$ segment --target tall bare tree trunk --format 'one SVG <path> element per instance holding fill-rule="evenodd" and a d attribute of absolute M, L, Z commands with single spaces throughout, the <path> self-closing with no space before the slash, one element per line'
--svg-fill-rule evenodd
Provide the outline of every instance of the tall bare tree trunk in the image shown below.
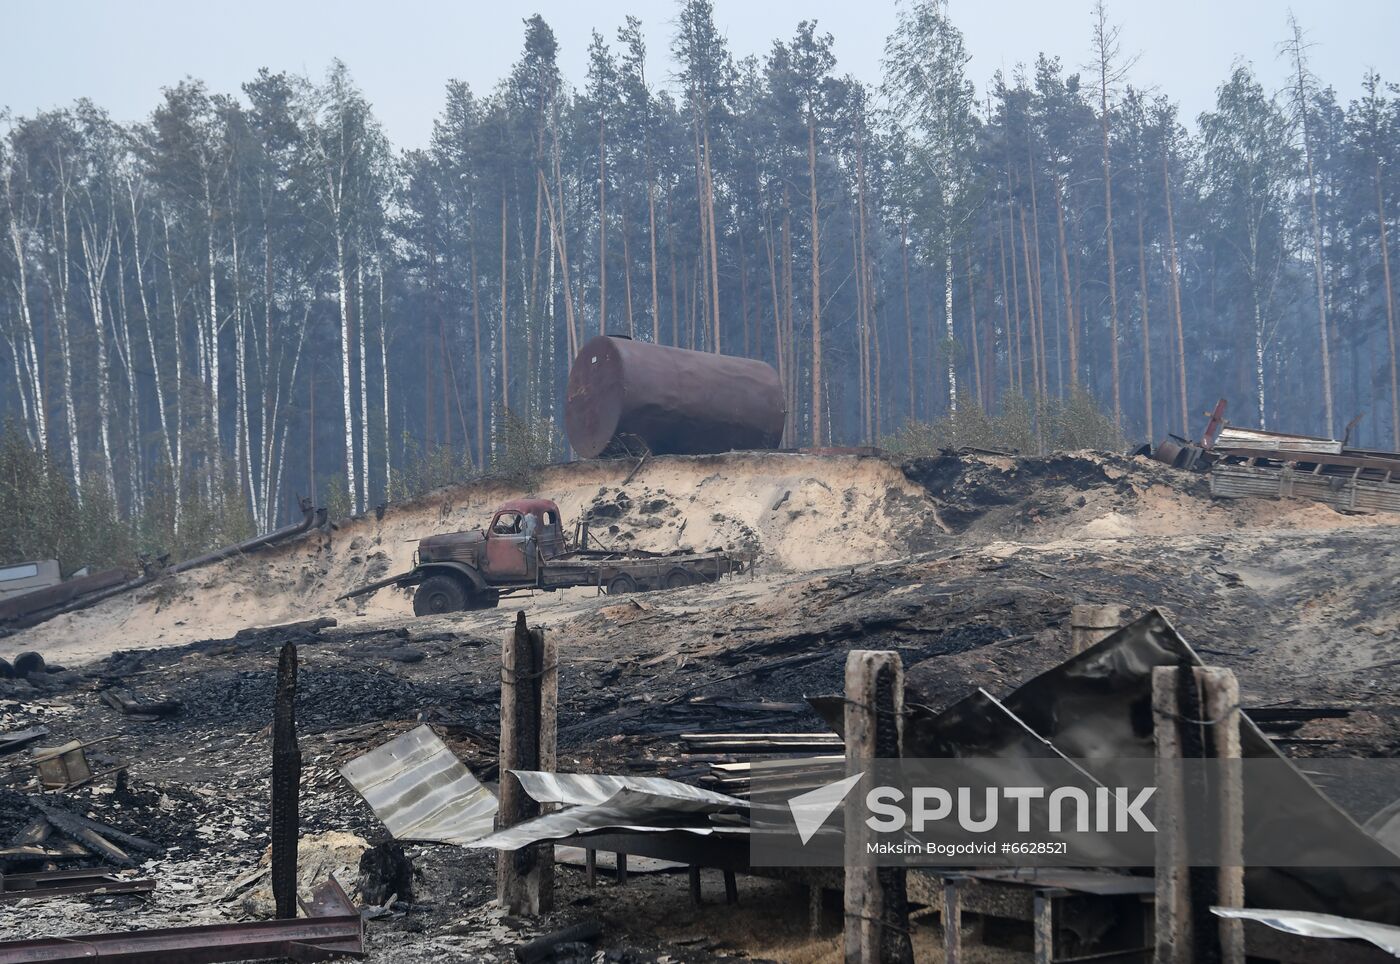
<path fill-rule="evenodd" d="M 563 204 L 562 191 L 558 201 L 558 211 L 556 215 L 556 202 L 552 192 L 546 184 L 546 200 L 551 232 L 559 259 L 562 276 L 561 280 L 565 306 L 566 326 L 569 337 L 569 351 L 571 360 L 580 347 L 576 333 L 576 320 L 565 228 L 563 221 Z M 543 180 L 544 174 L 539 171 L 539 177 Z M 556 177 L 558 172 L 556 155 Z"/>
<path fill-rule="evenodd" d="M 1106 58 L 1100 58 L 1100 81 L 1101 109 L 1100 120 L 1105 208 L 1105 235 L 1107 250 L 1109 290 L 1112 392 L 1115 426 L 1121 429 L 1122 417 L 1119 348 L 1118 341 L 1118 314 L 1116 260 L 1114 242 L 1112 201 L 1112 177 L 1109 142 L 1108 87 L 1108 62 Z"/>
<path fill-rule="evenodd" d="M 1009 202 L 1008 209 L 1009 230 L 1013 233 L 1010 242 L 1010 257 L 1012 288 L 1012 302 L 1014 318 L 1014 390 L 1025 397 L 1024 376 L 1024 354 L 1022 340 L 1021 302 L 1018 264 L 1015 252 L 1015 240 L 1016 210 Z M 1008 347 L 1013 345 L 1009 336 Z"/>
<path fill-rule="evenodd" d="M 1059 176 L 1054 177 L 1058 236 L 1059 240 L 1060 265 L 1063 278 L 1071 386 L 1077 386 L 1079 381 L 1079 364 L 1078 325 L 1074 307 L 1069 265 L 1064 213 Z"/>
<path fill-rule="evenodd" d="M 704 124 L 704 162 L 705 196 L 708 213 L 707 219 L 709 227 L 709 273 L 711 288 L 710 298 L 713 315 L 713 351 L 717 354 L 721 352 L 721 320 L 719 290 L 717 244 L 717 226 L 715 212 L 713 178 L 708 121 Z"/>
<path fill-rule="evenodd" d="M 653 343 L 661 344 L 659 308 L 659 297 L 657 251 L 657 239 L 654 191 L 654 178 L 652 173 L 650 148 L 648 145 L 647 188 L 649 227 L 652 321 Z"/>
<path fill-rule="evenodd" d="M 816 136 L 814 119 L 809 116 L 808 123 L 809 142 L 808 149 L 811 235 L 811 255 L 812 385 L 812 445 L 819 446 L 823 445 L 822 398 L 822 351 L 820 230 L 816 170 Z"/>
<path fill-rule="evenodd" d="M 969 339 L 971 344 L 975 395 L 978 405 L 985 410 L 987 405 L 983 392 L 983 381 L 976 314 L 975 293 L 972 252 L 970 244 L 966 251 L 968 304 L 970 333 Z"/>
<path fill-rule="evenodd" d="M 176 287 L 170 233 L 170 224 L 164 207 L 162 205 L 161 214 L 164 238 L 164 248 L 170 296 L 175 389 L 173 394 L 174 410 L 175 441 L 174 462 L 178 471 L 171 481 L 173 488 L 173 523 L 176 536 L 180 533 L 182 521 L 184 462 L 184 428 L 185 424 L 183 399 L 184 389 L 183 352 L 180 334 L 181 330 L 179 310 L 179 300 Z"/>
<path fill-rule="evenodd" d="M 48 452 L 47 404 L 38 356 L 34 325 L 29 304 L 27 257 L 25 251 L 25 241 L 20 230 L 20 218 L 15 208 L 11 171 L 7 164 L 0 167 L 3 173 L 6 201 L 9 214 L 9 235 L 16 263 L 15 285 L 19 309 L 21 332 L 21 347 L 16 353 L 17 379 L 22 368 L 29 381 L 35 431 L 35 440 L 40 451 Z"/>
<path fill-rule="evenodd" d="M 1173 311 L 1176 331 L 1178 387 L 1180 410 L 1180 432 L 1187 433 L 1189 426 L 1186 363 L 1178 261 L 1174 229 L 1174 217 L 1169 163 L 1170 155 L 1164 149 L 1163 160 L 1164 189 L 1168 236 L 1168 243 Z"/>
<path fill-rule="evenodd" d="M 1320 344 L 1320 360 L 1327 436 L 1331 437 L 1334 433 L 1335 423 L 1330 360 L 1330 343 L 1326 313 L 1326 302 L 1321 232 L 1317 201 L 1317 188 L 1311 144 L 1310 112 L 1307 101 L 1302 34 L 1296 19 L 1290 13 L 1290 24 L 1293 34 L 1289 47 L 1293 56 L 1297 83 L 1295 96 L 1302 126 L 1304 153 L 1308 183 L 1311 229 Z"/>
<path fill-rule="evenodd" d="M 360 416 L 360 477 L 361 509 L 367 508 L 371 497 L 370 482 L 370 438 L 371 434 L 368 401 L 367 357 L 368 345 L 366 334 L 363 268 L 363 252 L 357 252 L 355 273 L 357 337 L 358 345 Z M 451 382 L 453 394 L 457 395 L 457 385 L 454 377 Z M 450 355 L 447 359 L 450 369 Z M 458 402 L 460 409 L 460 396 Z"/>
<path fill-rule="evenodd" d="M 1400 452 L 1400 381 L 1397 377 L 1397 345 L 1393 290 L 1391 278 L 1385 208 L 1381 176 L 1381 161 L 1378 156 L 1375 163 L 1375 177 L 1379 234 L 1382 262 L 1388 338 L 1391 397 L 1393 446 Z"/>
<path fill-rule="evenodd" d="M 137 208 L 134 185 L 129 179 L 127 185 L 132 221 L 133 257 L 136 275 L 138 298 L 144 324 L 152 370 L 153 388 L 161 434 L 162 448 L 173 485 L 178 473 L 171 441 L 171 433 L 167 412 L 166 387 L 161 373 L 160 354 L 157 346 L 154 323 L 150 310 L 144 271 L 144 258 L 141 247 L 140 216 Z"/>
<path fill-rule="evenodd" d="M 502 412 L 509 410 L 509 346 L 507 321 L 508 317 L 508 284 L 507 279 L 508 245 L 507 241 L 508 225 L 506 186 L 503 182 L 501 202 L 501 242 L 500 251 L 501 267 L 500 290 L 500 324 L 499 335 L 500 341 L 499 356 L 500 368 L 499 372 Z M 573 330 L 570 325 L 569 334 L 569 350 L 571 358 L 575 351 Z M 543 180 L 543 173 L 537 170 L 539 177 Z"/>
<path fill-rule="evenodd" d="M 469 254 L 472 292 L 473 349 L 475 373 L 476 433 L 477 468 L 485 468 L 486 463 L 485 432 L 485 407 L 480 308 L 481 292 L 478 277 L 476 256 L 475 235 L 474 230 Z"/>
<path fill-rule="evenodd" d="M 1040 233 L 1034 155 L 1028 142 L 1028 176 L 1031 200 L 1031 239 L 1034 245 L 1034 284 L 1036 300 L 1036 315 L 1038 326 L 1038 349 L 1041 360 L 1041 389 L 1043 394 L 1048 396 L 1049 374 L 1045 334 L 1045 313 L 1043 293 L 1042 262 L 1042 247 Z"/>
<path fill-rule="evenodd" d="M 607 334 L 607 257 L 606 246 L 607 234 L 606 189 L 607 170 L 606 157 L 606 132 L 605 123 L 600 117 L 599 126 L 599 257 L 598 261 L 599 281 L 599 334 Z"/>
<path fill-rule="evenodd" d="M 99 238 L 96 212 L 92 210 L 90 197 L 90 223 L 79 227 L 85 277 L 87 281 L 89 307 L 92 319 L 97 370 L 97 394 L 99 436 L 103 459 L 103 478 L 108 496 L 115 504 L 116 494 L 114 467 L 111 443 L 111 426 L 112 412 L 110 382 L 110 365 L 106 335 L 106 312 L 103 294 L 116 225 L 109 219 L 106 231 Z"/>
<path fill-rule="evenodd" d="M 384 482 L 383 497 L 386 503 L 392 498 L 392 471 L 390 421 L 390 380 L 387 356 L 387 319 L 385 311 L 385 286 L 384 265 L 381 258 L 378 268 L 379 345 L 380 349 L 383 432 L 383 476 Z M 475 304 L 475 292 L 472 298 Z"/>
<path fill-rule="evenodd" d="M 633 313 L 631 267 L 629 245 L 629 226 L 627 216 L 626 205 L 624 204 L 621 211 L 623 255 L 624 263 L 624 281 L 625 305 L 629 337 L 636 338 L 636 331 Z"/>
<path fill-rule="evenodd" d="M 1044 396 L 1038 333 L 1040 322 L 1037 315 L 1037 299 L 1035 295 L 1034 270 L 1032 262 L 1024 208 L 1018 208 L 1019 226 L 1022 243 L 1022 250 L 1027 282 L 1027 313 L 1029 317 L 1030 328 L 1029 335 L 1031 344 L 1033 391 L 1039 410 L 1039 402 Z"/>
<path fill-rule="evenodd" d="M 346 243 L 342 229 L 338 225 L 335 232 L 338 301 L 341 327 L 341 356 L 342 408 L 344 435 L 344 461 L 347 490 L 352 510 L 358 513 L 362 507 L 356 479 L 352 357 L 354 336 L 350 315 L 350 298 Z"/>
<path fill-rule="evenodd" d="M 64 408 L 73 483 L 78 501 L 82 502 L 82 473 L 79 432 L 76 410 L 73 374 L 74 369 L 69 326 L 70 249 L 69 220 L 67 205 L 70 186 L 65 165 L 60 161 L 58 167 L 60 219 L 56 242 L 58 261 L 57 281 L 58 299 L 57 325 L 62 366 Z"/>
<path fill-rule="evenodd" d="M 910 306 L 910 281 L 907 230 L 907 218 L 901 218 L 900 229 L 900 241 L 902 264 L 903 294 L 903 304 L 906 334 L 906 360 L 909 410 L 908 417 L 911 421 L 917 418 L 917 399 L 915 374 L 913 322 Z"/>
<path fill-rule="evenodd" d="M 786 402 L 787 368 L 788 363 L 785 350 L 781 308 L 780 307 L 780 280 L 777 268 L 777 261 L 771 213 L 765 208 L 764 214 L 765 220 L 765 248 L 769 271 L 769 283 L 773 314 L 773 324 L 776 366 Z"/>
<path fill-rule="evenodd" d="M 1142 323 L 1143 379 L 1144 402 L 1147 438 L 1150 443 L 1156 438 L 1153 417 L 1153 397 L 1148 292 L 1145 251 L 1145 241 L 1144 220 L 1141 199 L 1137 200 L 1137 227 L 1138 231 L 1140 307 Z"/>

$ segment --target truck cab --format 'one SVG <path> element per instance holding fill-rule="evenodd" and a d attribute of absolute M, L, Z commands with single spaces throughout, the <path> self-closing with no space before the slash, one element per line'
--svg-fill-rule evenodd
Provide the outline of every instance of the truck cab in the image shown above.
<path fill-rule="evenodd" d="M 567 551 L 561 514 L 555 502 L 543 499 L 515 499 L 498 506 L 486 528 L 431 536 L 420 540 L 415 568 L 424 575 L 414 598 L 415 613 L 421 615 L 496 606 L 501 589 L 522 589 L 537 585 L 541 563 Z"/>

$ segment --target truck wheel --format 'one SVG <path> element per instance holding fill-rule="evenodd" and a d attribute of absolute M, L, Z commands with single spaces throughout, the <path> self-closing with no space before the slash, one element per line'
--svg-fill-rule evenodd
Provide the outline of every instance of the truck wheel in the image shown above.
<path fill-rule="evenodd" d="M 614 576 L 607 585 L 607 592 L 609 596 L 635 592 L 637 588 L 636 582 L 629 574 L 624 573 Z"/>
<path fill-rule="evenodd" d="M 472 593 L 467 608 L 471 610 L 482 610 L 496 608 L 499 602 L 499 591 L 494 589 L 488 589 Z"/>
<path fill-rule="evenodd" d="M 664 584 L 667 589 L 676 589 L 688 587 L 695 581 L 693 576 L 689 571 L 680 568 L 676 568 L 667 573 Z"/>
<path fill-rule="evenodd" d="M 466 608 L 467 594 L 460 581 L 452 576 L 440 574 L 427 577 L 414 593 L 414 614 L 420 616 L 462 611 Z"/>

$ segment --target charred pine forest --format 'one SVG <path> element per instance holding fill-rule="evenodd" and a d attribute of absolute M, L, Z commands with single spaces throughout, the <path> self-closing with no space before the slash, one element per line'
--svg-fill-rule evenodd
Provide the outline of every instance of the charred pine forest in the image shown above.
<path fill-rule="evenodd" d="M 1083 45 L 993 72 L 971 62 L 953 10 L 938 0 L 902 4 L 877 78 L 848 75 L 819 20 L 803 21 L 760 56 L 735 57 L 708 0 L 685 0 L 667 11 L 581 36 L 558 36 L 542 16 L 525 18 L 515 66 L 488 90 L 449 83 L 427 147 L 403 151 L 390 142 L 347 63 L 311 77 L 265 69 L 230 91 L 175 76 L 144 118 L 114 118 L 97 92 L 69 106 L 5 118 L 0 153 L 0 409 L 6 422 L 7 512 L 42 507 L 50 536 L 4 536 L 5 556 L 50 555 L 78 530 L 93 561 L 173 548 L 178 556 L 296 520 L 298 495 L 353 513 L 471 474 L 569 458 L 561 421 L 568 368 L 580 344 L 600 333 L 764 360 L 779 372 L 785 408 L 784 446 L 879 445 L 928 450 L 969 436 L 968 422 L 1000 418 L 1022 451 L 1189 434 L 1218 396 L 1230 396 L 1236 422 L 1341 437 L 1351 419 L 1351 443 L 1400 448 L 1392 258 L 1399 192 L 1400 105 L 1391 80 L 1367 72 L 1362 96 L 1345 102 L 1310 66 L 1307 22 L 1272 22 L 1290 83 L 1272 90 L 1245 61 L 1219 80 L 1214 108 L 1183 117 L 1169 90 L 1144 90 L 1110 10 L 1083 10 Z M 560 74 L 560 49 L 587 45 L 587 77 L 572 85 Z M 648 46 L 668 51 L 664 75 L 648 74 Z"/>

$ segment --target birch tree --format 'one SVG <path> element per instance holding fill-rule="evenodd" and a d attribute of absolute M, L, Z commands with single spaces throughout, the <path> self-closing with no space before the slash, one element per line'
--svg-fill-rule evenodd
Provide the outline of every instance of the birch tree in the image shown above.
<path fill-rule="evenodd" d="M 966 219 L 966 208 L 972 184 L 971 158 L 976 128 L 974 87 L 964 72 L 969 59 L 960 30 L 951 22 L 947 0 L 919 0 L 901 9 L 898 25 L 886 44 L 883 60 L 889 123 L 904 135 L 910 147 L 910 160 L 925 178 L 923 208 L 926 219 L 923 247 L 927 261 L 942 266 L 944 338 L 948 411 L 957 411 L 958 396 L 954 294 L 956 238 Z"/>

